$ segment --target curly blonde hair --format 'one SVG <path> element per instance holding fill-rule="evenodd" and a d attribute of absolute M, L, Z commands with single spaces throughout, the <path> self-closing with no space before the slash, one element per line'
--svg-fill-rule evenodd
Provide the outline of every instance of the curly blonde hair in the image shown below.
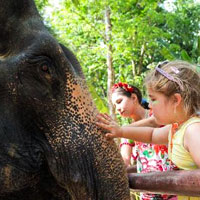
<path fill-rule="evenodd" d="M 176 61 L 166 62 L 162 65 L 163 64 L 159 64 L 156 69 L 152 71 L 146 76 L 145 83 L 146 87 L 151 89 L 157 92 L 159 92 L 169 97 L 174 94 L 178 93 L 182 96 L 184 108 L 187 114 L 191 115 L 195 114 L 199 114 L 200 108 L 200 76 L 198 72 L 197 71 L 197 66 L 191 64 L 187 62 L 178 60 Z M 162 70 L 160 73 L 158 67 Z"/>

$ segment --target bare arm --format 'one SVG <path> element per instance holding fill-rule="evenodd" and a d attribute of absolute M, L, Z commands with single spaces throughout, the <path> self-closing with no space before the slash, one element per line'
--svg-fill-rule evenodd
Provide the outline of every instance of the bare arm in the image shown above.
<path fill-rule="evenodd" d="M 184 146 L 186 150 L 190 153 L 192 158 L 198 167 L 199 169 L 200 167 L 200 158 L 199 154 L 200 140 L 200 123 L 195 123 L 191 125 L 186 129 L 184 137 Z"/>
<path fill-rule="evenodd" d="M 108 131 L 109 131 L 106 135 L 107 138 L 109 139 L 119 137 L 123 138 L 132 139 L 136 141 L 138 141 L 146 143 L 165 144 L 167 144 L 168 140 L 168 134 L 170 129 L 170 125 L 168 125 L 162 128 L 142 127 L 132 127 L 128 126 L 124 127 L 120 127 L 111 117 L 106 114 L 101 114 L 97 116 L 98 121 L 99 120 L 97 123 L 97 125 Z"/>
<path fill-rule="evenodd" d="M 127 143 L 126 139 L 121 139 L 121 145 L 122 145 L 120 149 L 121 155 L 123 159 L 126 166 L 129 166 L 131 164 L 131 160 L 132 148 L 134 147 L 129 146 Z"/>
<path fill-rule="evenodd" d="M 168 135 L 170 127 L 169 125 L 162 128 L 141 127 L 121 127 L 121 133 L 122 137 L 139 141 L 146 143 L 163 144 L 167 144 L 168 142 Z M 109 132 L 108 134 L 108 138 L 110 136 Z M 111 136 L 112 138 L 112 134 L 111 132 Z"/>
<path fill-rule="evenodd" d="M 156 123 L 154 116 L 152 115 L 151 117 L 137 121 L 132 123 L 128 125 L 125 126 L 141 127 L 160 127 L 160 125 Z"/>

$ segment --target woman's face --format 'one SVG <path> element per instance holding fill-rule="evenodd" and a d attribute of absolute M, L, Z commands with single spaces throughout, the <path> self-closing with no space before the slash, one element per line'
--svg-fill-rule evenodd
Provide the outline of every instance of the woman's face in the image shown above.
<path fill-rule="evenodd" d="M 117 112 L 123 117 L 127 117 L 127 118 L 132 116 L 136 105 L 134 104 L 134 100 L 136 97 L 132 95 L 133 96 L 129 97 L 123 95 L 119 93 L 113 93 L 112 96 L 112 102 Z"/>

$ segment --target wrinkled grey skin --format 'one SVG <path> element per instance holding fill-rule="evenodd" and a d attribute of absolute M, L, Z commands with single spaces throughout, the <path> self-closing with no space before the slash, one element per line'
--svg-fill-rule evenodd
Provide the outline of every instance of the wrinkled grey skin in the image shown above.
<path fill-rule="evenodd" d="M 88 92 L 84 78 L 79 64 L 74 55 L 66 48 L 58 43 L 48 32 L 45 28 L 40 18 L 33 1 L 29 0 L 0 0 L 0 200 L 58 200 L 62 199 L 87 200 L 129 200 L 129 195 L 128 180 L 125 171 L 122 159 L 114 142 L 107 142 L 101 130 L 96 127 L 95 122 L 95 116 L 97 111 Z"/>

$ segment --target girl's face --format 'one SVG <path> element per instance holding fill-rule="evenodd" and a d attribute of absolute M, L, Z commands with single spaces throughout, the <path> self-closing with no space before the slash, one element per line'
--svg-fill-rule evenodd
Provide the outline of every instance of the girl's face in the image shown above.
<path fill-rule="evenodd" d="M 167 97 L 163 94 L 159 92 L 156 92 L 149 88 L 150 89 L 147 89 L 150 100 L 149 105 L 150 108 L 152 108 L 153 114 L 155 118 L 157 123 L 163 125 L 170 124 L 174 122 L 174 104 L 172 100 L 172 98 Z"/>
<path fill-rule="evenodd" d="M 113 93 L 112 96 L 112 102 L 117 112 L 123 117 L 127 117 L 127 118 L 132 116 L 132 113 L 133 115 L 135 105 L 134 104 L 134 100 L 135 98 L 131 96 L 132 97 L 128 97 L 118 93 Z"/>

